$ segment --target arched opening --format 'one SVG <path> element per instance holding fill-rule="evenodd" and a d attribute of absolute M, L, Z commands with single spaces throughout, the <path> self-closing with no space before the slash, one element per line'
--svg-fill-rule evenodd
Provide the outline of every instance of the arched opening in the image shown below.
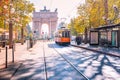
<path fill-rule="evenodd" d="M 48 36 L 49 32 L 49 29 L 48 24 L 42 24 L 41 31 L 42 37 L 43 39 L 47 39 L 49 35 Z"/>

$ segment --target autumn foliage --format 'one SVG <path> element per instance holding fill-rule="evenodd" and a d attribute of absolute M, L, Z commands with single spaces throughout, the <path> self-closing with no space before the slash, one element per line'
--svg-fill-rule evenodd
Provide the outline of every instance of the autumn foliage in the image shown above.
<path fill-rule="evenodd" d="M 106 25 L 115 24 L 120 23 L 120 0 L 86 0 L 86 3 L 85 4 L 81 4 L 81 5 L 77 7 L 78 13 L 78 17 L 77 17 L 71 20 L 73 21 L 69 24 L 69 28 L 72 28 L 72 32 L 73 34 L 78 33 L 76 34 L 80 33 L 84 33 L 85 28 L 89 29 L 92 28 L 101 26 Z M 109 10 L 107 11 L 105 13 L 105 10 Z M 104 2 L 107 1 L 107 3 Z M 106 16 L 107 14 L 107 18 Z M 108 5 L 105 5 L 106 4 Z"/>
<path fill-rule="evenodd" d="M 31 4 L 30 1 L 26 0 L 0 0 L 0 28 L 4 28 L 5 25 L 5 29 L 9 30 L 8 29 L 9 27 L 9 23 L 10 19 L 14 22 L 13 27 L 14 25 L 14 30 L 17 30 L 15 29 L 16 27 L 18 31 L 19 29 L 20 31 L 20 27 L 26 27 L 27 24 L 31 21 L 31 17 L 30 12 L 31 14 L 34 10 L 34 6 L 32 2 Z M 15 12 L 14 10 L 14 13 L 11 13 L 11 10 L 14 8 Z"/>

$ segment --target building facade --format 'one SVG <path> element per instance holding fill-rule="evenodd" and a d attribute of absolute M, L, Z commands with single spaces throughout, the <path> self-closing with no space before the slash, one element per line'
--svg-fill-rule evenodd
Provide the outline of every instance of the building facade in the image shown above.
<path fill-rule="evenodd" d="M 44 7 L 44 9 L 39 11 L 39 12 L 34 11 L 33 14 L 33 19 L 32 17 L 33 21 L 32 19 L 33 23 L 32 29 L 33 31 L 37 36 L 37 38 L 42 38 L 43 33 L 44 34 L 41 29 L 43 24 L 47 24 L 48 26 L 48 37 L 51 38 L 53 37 L 53 34 L 56 29 L 57 24 L 58 20 L 58 13 L 56 8 L 54 12 L 50 12 L 52 11 L 46 9 L 46 7 Z"/>

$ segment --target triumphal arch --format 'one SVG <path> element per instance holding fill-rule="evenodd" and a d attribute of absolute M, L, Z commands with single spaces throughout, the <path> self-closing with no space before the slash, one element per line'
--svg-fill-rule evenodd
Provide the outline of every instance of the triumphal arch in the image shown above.
<path fill-rule="evenodd" d="M 52 38 L 53 36 L 53 34 L 56 29 L 58 18 L 58 13 L 56 8 L 55 11 L 51 12 L 51 11 L 46 9 L 46 7 L 44 7 L 44 9 L 39 11 L 39 12 L 34 11 L 33 14 L 33 19 L 32 17 L 33 21 L 33 24 L 32 29 L 34 33 L 37 37 L 38 38 L 42 38 L 43 34 L 44 34 L 46 33 L 42 32 L 41 28 L 42 26 L 42 24 L 47 24 L 48 26 L 48 34 L 47 34 L 49 38 Z"/>

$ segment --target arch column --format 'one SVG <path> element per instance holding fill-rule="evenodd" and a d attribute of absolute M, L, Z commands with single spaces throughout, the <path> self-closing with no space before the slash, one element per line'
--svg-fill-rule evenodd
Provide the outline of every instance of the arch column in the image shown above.
<path fill-rule="evenodd" d="M 39 37 L 37 38 L 42 38 L 41 33 L 42 22 L 39 22 L 38 33 L 39 33 Z"/>
<path fill-rule="evenodd" d="M 56 21 L 52 21 L 51 24 L 51 34 L 50 34 L 53 39 L 54 36 L 54 32 L 56 31 L 56 27 L 57 25 Z"/>
<path fill-rule="evenodd" d="M 51 20 L 49 20 L 49 34 L 48 34 L 51 39 L 51 31 L 52 25 L 51 24 Z"/>

